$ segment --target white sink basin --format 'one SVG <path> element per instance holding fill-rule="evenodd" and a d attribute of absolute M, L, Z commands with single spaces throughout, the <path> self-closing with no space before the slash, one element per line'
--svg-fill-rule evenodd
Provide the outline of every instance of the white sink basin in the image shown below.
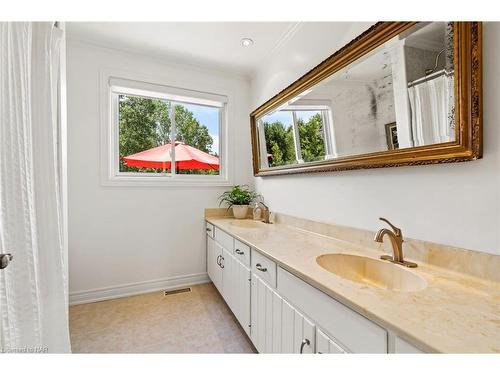
<path fill-rule="evenodd" d="M 390 262 L 361 256 L 346 254 L 324 254 L 316 258 L 316 262 L 324 269 L 338 276 L 360 284 L 364 284 L 383 289 L 395 291 L 410 292 L 426 289 L 427 281 L 415 273 L 403 267 Z"/>

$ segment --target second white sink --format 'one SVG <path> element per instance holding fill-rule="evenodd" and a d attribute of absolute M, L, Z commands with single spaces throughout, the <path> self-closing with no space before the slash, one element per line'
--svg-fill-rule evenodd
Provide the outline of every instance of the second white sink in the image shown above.
<path fill-rule="evenodd" d="M 407 292 L 412 292 L 426 289 L 427 283 L 423 278 L 411 271 L 398 265 L 389 262 L 361 256 L 346 254 L 324 254 L 316 258 L 316 262 L 324 269 L 338 276 L 357 283 L 370 285 L 382 289 Z"/>

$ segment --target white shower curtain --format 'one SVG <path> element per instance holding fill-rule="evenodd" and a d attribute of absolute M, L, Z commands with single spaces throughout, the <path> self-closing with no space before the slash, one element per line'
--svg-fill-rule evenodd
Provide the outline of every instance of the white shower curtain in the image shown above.
<path fill-rule="evenodd" d="M 420 83 L 408 88 L 411 112 L 411 121 L 414 146 L 420 146 L 453 141 L 455 137 L 453 115 L 453 76 L 442 75 L 428 81 Z"/>
<path fill-rule="evenodd" d="M 67 307 L 67 290 L 63 251 L 60 185 L 58 99 L 59 50 L 63 32 L 51 23 L 23 23 L 5 22 L 0 25 L 0 253 L 12 253 L 14 258 L 7 268 L 0 270 L 0 352 L 58 352 L 70 352 Z"/>

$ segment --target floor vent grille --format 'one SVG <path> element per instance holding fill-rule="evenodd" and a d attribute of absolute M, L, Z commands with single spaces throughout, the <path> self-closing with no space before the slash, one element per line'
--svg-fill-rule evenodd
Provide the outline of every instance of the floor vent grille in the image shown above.
<path fill-rule="evenodd" d="M 166 296 L 176 294 L 191 292 L 192 291 L 190 287 L 186 288 L 184 288 L 172 290 L 165 290 L 164 292 L 164 296 Z"/>

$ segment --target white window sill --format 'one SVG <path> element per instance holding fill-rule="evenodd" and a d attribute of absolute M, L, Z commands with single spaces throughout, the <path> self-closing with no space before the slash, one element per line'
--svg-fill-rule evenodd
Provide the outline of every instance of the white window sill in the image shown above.
<path fill-rule="evenodd" d="M 175 177 L 167 176 L 122 176 L 114 176 L 106 178 L 101 181 L 101 186 L 130 187 L 160 187 L 164 188 L 173 187 L 225 187 L 233 185 L 231 181 L 222 177 L 209 178 L 196 176 L 187 176 L 179 177 L 179 174 Z"/>

